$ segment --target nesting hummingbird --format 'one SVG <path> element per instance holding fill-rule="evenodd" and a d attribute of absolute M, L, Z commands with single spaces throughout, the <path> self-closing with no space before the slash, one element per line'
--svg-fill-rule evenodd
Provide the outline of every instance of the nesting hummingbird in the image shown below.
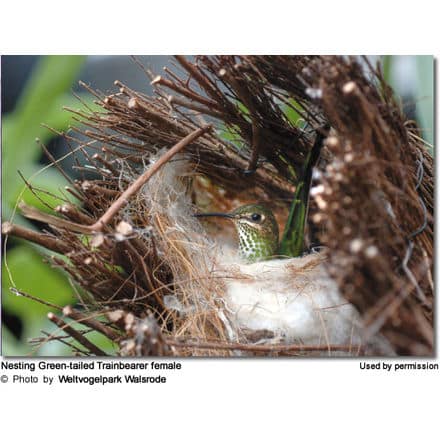
<path fill-rule="evenodd" d="M 233 221 L 239 236 L 239 254 L 249 262 L 254 262 L 268 259 L 277 255 L 297 257 L 303 253 L 305 224 L 307 219 L 309 200 L 309 193 L 311 185 L 313 168 L 317 164 L 324 139 L 330 128 L 327 124 L 317 130 L 314 144 L 305 160 L 301 175 L 298 180 L 295 192 L 281 242 L 279 243 L 279 232 L 278 225 L 271 210 L 259 204 L 251 204 L 242 206 L 229 213 L 203 213 L 194 215 L 198 217 L 224 217 Z"/>
<path fill-rule="evenodd" d="M 254 262 L 268 259 L 276 255 L 279 246 L 278 241 L 279 237 L 278 224 L 271 210 L 264 206 L 257 204 L 250 204 L 241 206 L 229 213 L 207 213 L 195 214 L 196 217 L 222 217 L 232 220 L 238 233 L 239 241 L 239 253 L 241 257 L 249 262 Z"/>

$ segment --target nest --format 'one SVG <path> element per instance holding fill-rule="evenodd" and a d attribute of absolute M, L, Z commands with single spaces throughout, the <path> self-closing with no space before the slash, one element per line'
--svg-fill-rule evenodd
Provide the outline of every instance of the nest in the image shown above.
<path fill-rule="evenodd" d="M 371 66 L 366 59 L 325 56 L 201 56 L 191 60 L 178 55 L 175 68 L 158 77 L 144 69 L 155 89 L 155 96 L 147 96 L 116 81 L 119 92 L 107 96 L 83 85 L 95 98 L 102 110 L 69 110 L 83 122 L 77 133 L 59 133 L 70 145 L 80 171 L 94 172 L 96 176 L 73 181 L 63 170 L 77 204 L 56 205 L 53 216 L 21 203 L 23 215 L 47 224 L 44 232 L 34 232 L 10 223 L 3 224 L 3 233 L 14 235 L 36 243 L 60 255 L 51 257 L 51 264 L 64 270 L 81 291 L 77 304 L 48 317 L 84 348 L 77 353 L 106 355 L 77 328 L 78 323 L 102 334 L 114 342 L 119 355 L 213 356 L 244 355 L 383 354 L 375 340 L 388 347 L 385 353 L 403 355 L 433 355 L 433 162 L 414 122 L 406 120 L 378 66 Z M 327 286 L 334 285 L 338 295 L 352 306 L 360 327 L 359 343 L 333 345 L 331 340 L 307 343 L 307 338 L 288 338 L 267 328 L 242 328 L 232 318 L 226 293 L 231 272 L 224 276 L 225 258 L 217 243 L 231 234 L 222 228 L 205 229 L 192 215 L 196 210 L 229 210 L 249 201 L 269 202 L 281 226 L 285 222 L 298 178 L 318 133 L 325 137 L 321 158 L 315 169 L 307 229 L 308 244 L 319 244 L 322 250 L 311 259 L 325 272 Z M 293 290 L 298 272 L 310 270 L 306 264 L 296 265 L 295 274 L 284 283 Z M 245 266 L 234 270 L 251 277 Z M 55 335 L 40 340 L 60 339 Z"/>

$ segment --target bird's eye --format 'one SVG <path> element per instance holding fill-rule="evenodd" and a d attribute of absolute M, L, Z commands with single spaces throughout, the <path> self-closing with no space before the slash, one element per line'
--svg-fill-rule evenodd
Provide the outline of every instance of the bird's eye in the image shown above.
<path fill-rule="evenodd" d="M 257 213 L 253 213 L 251 216 L 251 219 L 256 222 L 260 221 L 262 217 L 261 215 Z"/>

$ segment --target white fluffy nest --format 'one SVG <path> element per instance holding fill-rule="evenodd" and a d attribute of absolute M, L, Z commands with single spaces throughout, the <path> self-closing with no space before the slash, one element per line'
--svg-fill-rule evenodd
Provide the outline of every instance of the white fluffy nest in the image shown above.
<path fill-rule="evenodd" d="M 354 307 L 343 299 L 332 279 L 328 277 L 319 254 L 312 254 L 299 258 L 265 261 L 247 265 L 242 263 L 232 264 L 224 267 L 223 272 L 227 289 L 225 297 L 229 315 L 236 323 L 238 327 L 256 331 L 261 330 L 271 331 L 277 338 L 292 342 L 301 342 L 305 344 L 357 344 L 359 340 L 359 317 Z"/>

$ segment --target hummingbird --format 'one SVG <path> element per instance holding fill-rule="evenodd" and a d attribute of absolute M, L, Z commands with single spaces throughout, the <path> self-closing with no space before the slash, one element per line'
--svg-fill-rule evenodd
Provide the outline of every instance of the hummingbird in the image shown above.
<path fill-rule="evenodd" d="M 305 159 L 300 177 L 297 180 L 297 186 L 292 200 L 288 218 L 284 230 L 282 239 L 279 244 L 279 231 L 277 222 L 271 210 L 263 205 L 255 204 L 249 204 L 241 206 L 229 213 L 205 213 L 195 214 L 196 217 L 223 217 L 232 220 L 237 230 L 239 237 L 239 255 L 249 262 L 254 262 L 266 260 L 277 255 L 288 257 L 298 257 L 302 255 L 304 250 L 304 244 L 305 226 L 308 214 L 309 198 L 313 170 L 319 159 L 324 140 L 328 133 L 330 126 L 326 124 L 317 129 L 314 144 Z"/>
<path fill-rule="evenodd" d="M 251 263 L 268 259 L 276 255 L 279 247 L 279 231 L 277 222 L 271 210 L 263 205 L 257 204 L 247 204 L 239 207 L 229 213 L 203 213 L 195 214 L 195 217 L 221 217 L 226 218 L 232 221 L 238 233 L 239 241 L 239 255 L 246 261 Z"/>

